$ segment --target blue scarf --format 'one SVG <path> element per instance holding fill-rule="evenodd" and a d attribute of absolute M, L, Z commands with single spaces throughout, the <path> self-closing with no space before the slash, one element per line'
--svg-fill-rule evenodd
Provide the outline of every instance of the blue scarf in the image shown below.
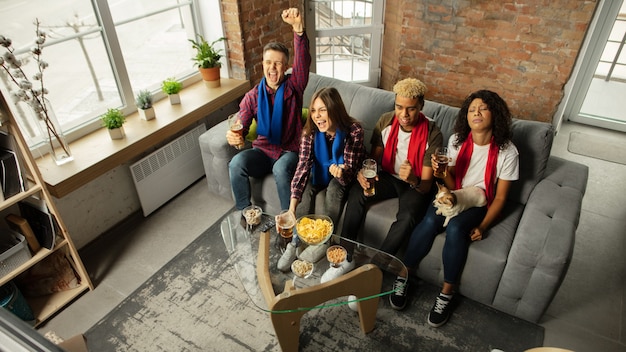
<path fill-rule="evenodd" d="M 332 144 L 332 149 L 328 150 L 328 144 L 326 138 L 326 133 L 322 132 L 317 132 L 315 136 L 314 145 L 314 159 L 312 177 L 312 185 L 326 186 L 328 185 L 332 177 L 329 171 L 330 165 L 334 164 L 339 165 L 344 163 L 344 144 L 346 133 L 340 130 L 336 130 L 335 138 Z"/>
<path fill-rule="evenodd" d="M 261 81 L 258 87 L 258 94 L 257 129 L 257 134 L 266 136 L 270 142 L 275 145 L 280 145 L 281 143 L 282 124 L 283 116 L 284 91 L 285 81 L 283 81 L 276 92 L 273 108 L 271 108 L 266 86 L 265 76 Z"/>

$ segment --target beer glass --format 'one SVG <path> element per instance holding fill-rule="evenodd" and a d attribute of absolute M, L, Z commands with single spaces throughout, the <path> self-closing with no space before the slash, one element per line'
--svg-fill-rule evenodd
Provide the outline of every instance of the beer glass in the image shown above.
<path fill-rule="evenodd" d="M 435 152 L 435 156 L 438 167 L 437 172 L 434 173 L 434 176 L 438 178 L 445 178 L 447 175 L 447 167 L 450 160 L 448 153 L 448 147 L 438 147 Z"/>
<path fill-rule="evenodd" d="M 238 113 L 237 113 L 230 115 L 228 119 L 229 123 L 229 127 L 232 132 L 237 134 L 241 136 L 243 141 L 239 144 L 233 146 L 237 149 L 241 149 L 245 146 L 245 142 L 243 138 L 243 124 L 242 124 L 240 119 Z"/>
<path fill-rule="evenodd" d="M 366 159 L 363 163 L 362 173 L 369 183 L 369 187 L 366 189 L 364 189 L 364 196 L 370 197 L 375 195 L 375 186 L 377 174 L 377 165 L 375 159 Z"/>

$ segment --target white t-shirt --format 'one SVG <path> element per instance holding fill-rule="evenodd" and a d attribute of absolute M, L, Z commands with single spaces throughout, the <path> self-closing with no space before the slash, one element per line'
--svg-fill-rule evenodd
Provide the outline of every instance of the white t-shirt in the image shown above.
<path fill-rule="evenodd" d="M 398 139 L 397 146 L 396 155 L 394 163 L 394 172 L 393 176 L 399 179 L 398 175 L 400 167 L 404 161 L 408 159 L 408 150 L 412 132 L 411 131 L 407 132 L 399 128 L 398 133 Z M 383 145 L 387 148 L 388 139 L 390 134 L 391 124 L 382 130 L 381 133 Z M 425 148 L 428 149 L 428 142 Z"/>
<path fill-rule="evenodd" d="M 474 143 L 473 152 L 468 169 L 462 183 L 462 187 L 476 186 L 483 189 L 486 189 L 484 178 L 485 171 L 487 163 L 489 148 L 489 144 L 481 146 Z M 499 150 L 495 176 L 499 179 L 513 181 L 519 179 L 519 157 L 518 150 L 511 141 L 504 149 Z M 455 166 L 460 148 L 460 145 L 457 149 L 454 145 L 458 135 L 454 134 L 449 141 L 448 148 L 451 159 L 449 166 Z"/>

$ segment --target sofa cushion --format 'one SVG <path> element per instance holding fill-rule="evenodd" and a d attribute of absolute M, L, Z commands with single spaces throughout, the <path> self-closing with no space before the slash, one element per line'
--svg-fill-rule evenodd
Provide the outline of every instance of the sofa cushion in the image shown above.
<path fill-rule="evenodd" d="M 519 180 L 513 183 L 508 199 L 522 204 L 526 204 L 531 193 L 535 186 L 544 176 L 551 150 L 554 133 L 554 128 L 550 124 L 536 121 L 520 120 L 514 119 L 512 125 L 512 140 L 518 150 L 519 154 L 520 171 Z"/>
<path fill-rule="evenodd" d="M 440 129 L 442 133 L 443 137 L 444 145 L 447 145 L 449 139 L 453 132 L 453 128 L 460 109 L 458 108 L 427 100 L 424 105 L 423 112 L 426 116 L 434 120 Z"/>

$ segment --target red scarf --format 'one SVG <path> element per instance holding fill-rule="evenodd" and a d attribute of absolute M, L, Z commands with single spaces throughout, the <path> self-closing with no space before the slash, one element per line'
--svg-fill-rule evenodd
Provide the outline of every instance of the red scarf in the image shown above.
<path fill-rule="evenodd" d="M 408 149 L 407 158 L 412 167 L 414 174 L 419 178 L 421 178 L 422 167 L 424 155 L 426 149 L 428 134 L 428 119 L 420 111 L 417 123 L 412 130 Z M 382 169 L 391 174 L 395 174 L 394 167 L 396 156 L 399 130 L 400 126 L 399 122 L 395 114 L 393 121 L 384 151 L 382 159 Z"/>
<path fill-rule="evenodd" d="M 497 163 L 499 148 L 495 142 L 494 138 L 492 135 L 490 142 L 487 161 L 484 178 L 486 187 L 487 206 L 489 207 L 495 198 L 495 188 Z M 471 132 L 461 146 L 456 163 L 456 177 L 455 181 L 456 189 L 460 189 L 462 185 L 462 181 L 468 169 L 473 151 L 473 140 Z"/>

